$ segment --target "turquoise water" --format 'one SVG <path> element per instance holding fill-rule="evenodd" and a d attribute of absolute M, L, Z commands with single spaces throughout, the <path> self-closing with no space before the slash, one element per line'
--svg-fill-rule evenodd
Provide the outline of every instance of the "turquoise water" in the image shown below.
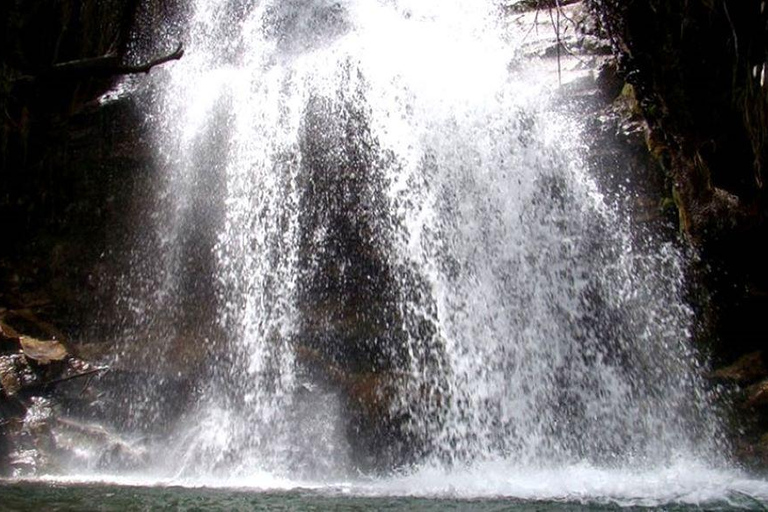
<path fill-rule="evenodd" d="M 517 468 L 511 465 L 484 464 L 462 469 L 426 468 L 385 476 L 350 475 L 346 478 L 330 478 L 326 481 L 297 479 L 261 472 L 239 477 L 202 478 L 191 476 L 160 477 L 156 475 L 110 475 L 50 476 L 33 479 L 0 479 L 0 511 L 133 511 L 156 510 L 194 511 L 223 510 L 316 510 L 343 511 L 394 510 L 439 511 L 448 510 L 488 511 L 637 511 L 644 510 L 691 511 L 768 510 L 768 483 L 765 479 L 736 470 L 706 468 L 692 463 L 681 463 L 670 467 L 636 471 L 595 468 L 583 465 L 553 469 Z"/>
<path fill-rule="evenodd" d="M 702 510 L 766 510 L 768 505 L 743 494 L 734 493 L 719 500 L 696 504 L 669 503 L 652 506 L 636 506 L 613 502 L 589 501 L 584 502 L 523 500 L 508 498 L 457 499 L 447 498 L 399 497 L 388 496 L 372 497 L 346 495 L 342 490 L 319 490 L 263 491 L 206 488 L 119 486 L 107 484 L 57 484 L 41 482 L 6 482 L 0 484 L 0 511 L 142 511 L 146 510 L 211 511 L 269 510 L 274 511 L 361 511 L 365 510 L 468 511 L 623 511 L 658 510 L 679 511 Z"/>

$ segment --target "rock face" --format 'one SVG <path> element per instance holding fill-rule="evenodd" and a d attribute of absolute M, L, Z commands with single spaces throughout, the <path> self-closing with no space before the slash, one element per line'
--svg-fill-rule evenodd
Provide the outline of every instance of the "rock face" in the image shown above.
<path fill-rule="evenodd" d="M 87 321 L 91 338 L 101 338 L 96 305 L 109 303 L 103 298 L 111 296 L 119 271 L 110 262 L 110 247 L 129 246 L 130 233 L 121 219 L 127 216 L 137 198 L 146 197 L 147 177 L 152 168 L 146 130 L 134 104 L 149 99 L 112 94 L 103 98 L 127 74 L 146 71 L 169 58 L 179 58 L 183 52 L 154 46 L 152 34 L 160 30 L 172 36 L 180 29 L 175 25 L 177 1 L 164 2 L 161 8 L 143 0 L 34 0 L 26 2 L 4 2 L 0 9 L 0 109 L 3 113 L 0 129 L 0 229 L 4 241 L 0 246 L 0 306 L 18 311 L 27 310 L 57 326 L 72 339 L 81 339 Z"/>
<path fill-rule="evenodd" d="M 51 449 L 50 435 L 31 435 L 49 431 L 60 419 L 50 411 L 87 407 L 88 394 L 67 398 L 66 405 L 48 400 L 49 394 L 82 387 L 84 379 L 69 378 L 90 368 L 69 351 L 78 352 L 79 340 L 100 340 L 100 325 L 94 308 L 114 284 L 115 269 L 105 263 L 108 249 L 116 241 L 126 242 L 127 233 L 116 220 L 130 209 L 135 192 L 140 198 L 150 166 L 142 121 L 136 116 L 133 99 L 117 98 L 100 102 L 99 97 L 114 86 L 129 66 L 150 62 L 170 49 L 152 47 L 152 32 L 165 28 L 173 35 L 175 28 L 161 25 L 172 19 L 177 2 L 164 2 L 162 8 L 141 0 L 33 0 L 1 2 L 0 10 L 0 197 L 0 360 L 2 387 L 0 394 L 0 472 L 28 468 L 43 462 L 32 457 L 37 441 Z M 17 455 L 12 462 L 7 459 L 11 451 Z"/>
<path fill-rule="evenodd" d="M 374 371 L 402 365 L 402 354 L 388 353 L 397 344 L 381 338 L 397 328 L 397 300 L 393 270 L 386 258 L 387 234 L 392 237 L 391 220 L 387 221 L 387 206 L 381 166 L 385 165 L 370 135 L 365 115 L 352 101 L 340 103 L 326 98 L 316 98 L 308 105 L 301 146 L 303 167 L 301 188 L 303 192 L 300 209 L 302 271 L 300 308 L 304 314 L 303 331 L 311 347 L 322 352 L 330 361 L 352 370 Z"/>
<path fill-rule="evenodd" d="M 30 309 L 43 316 L 57 317 L 62 328 L 67 330 L 79 324 L 80 316 L 93 305 L 85 290 L 94 288 L 100 274 L 99 261 L 111 216 L 118 213 L 125 201 L 120 192 L 130 186 L 127 172 L 141 156 L 126 149 L 136 137 L 139 125 L 126 102 L 101 105 L 96 99 L 116 83 L 116 74 L 55 72 L 57 64 L 83 62 L 111 55 L 119 58 L 129 46 L 132 20 L 139 10 L 139 1 L 119 0 L 75 2 L 68 0 L 27 2 L 4 2 L 0 9 L 0 26 L 3 40 L 0 51 L 0 111 L 4 113 L 0 131 L 0 214 L 3 242 L 0 246 L 0 306 L 16 309 Z"/>
<path fill-rule="evenodd" d="M 768 303 L 768 253 L 762 241 L 768 234 L 765 180 L 768 157 L 768 89 L 765 77 L 767 64 L 768 12 L 764 2 L 710 2 L 703 0 L 688 2 L 651 1 L 587 0 L 588 6 L 601 20 L 601 28 L 612 41 L 621 76 L 630 84 L 648 150 L 664 173 L 677 210 L 680 229 L 700 255 L 698 275 L 707 293 L 692 292 L 691 299 L 701 319 L 704 349 L 712 355 L 716 365 L 736 364 L 715 372 L 712 376 L 733 386 L 747 385 L 746 373 L 758 371 L 754 351 L 763 349 L 768 327 L 763 316 Z M 753 406 L 737 414 L 753 426 L 743 441 L 759 446 L 762 421 Z M 747 402 L 756 404 L 760 401 L 755 393 Z"/>
<path fill-rule="evenodd" d="M 299 257 L 300 277 L 298 305 L 301 314 L 297 354 L 302 364 L 308 371 L 337 389 L 345 402 L 348 438 L 357 457 L 356 465 L 362 469 L 386 469 L 404 464 L 417 453 L 428 449 L 422 436 L 410 429 L 403 411 L 398 411 L 396 401 L 404 386 L 397 379 L 410 367 L 413 350 L 408 343 L 421 343 L 426 358 L 437 361 L 444 356 L 442 347 L 436 343 L 436 329 L 429 319 L 409 311 L 401 305 L 410 298 L 430 308 L 428 295 L 420 293 L 424 285 L 418 276 L 393 257 L 392 248 L 401 232 L 387 202 L 385 171 L 388 166 L 397 166 L 396 158 L 380 148 L 369 127 L 363 94 L 358 98 L 313 98 L 308 104 L 303 125 L 300 148 L 302 154 Z M 420 406 L 433 409 L 436 404 L 423 402 Z M 417 365 L 428 365 L 431 361 L 416 361 Z"/>
<path fill-rule="evenodd" d="M 7 472 L 16 476 L 29 472 L 48 468 L 54 453 L 61 455 L 64 450 L 58 444 L 52 428 L 57 420 L 53 413 L 55 401 L 51 398 L 57 395 L 60 387 L 66 387 L 66 383 L 93 376 L 106 369 L 94 366 L 71 354 L 61 341 L 53 339 L 39 339 L 21 334 L 9 324 L 14 320 L 13 312 L 4 311 L 0 317 L 0 473 Z M 43 326 L 41 330 L 46 330 L 46 323 L 39 321 L 27 312 L 24 316 L 28 323 Z"/>
<path fill-rule="evenodd" d="M 600 16 L 604 29 L 611 37 L 624 75 L 634 88 L 639 108 L 646 123 L 648 148 L 667 174 L 679 215 L 680 228 L 700 252 L 705 262 L 715 270 L 709 276 L 713 296 L 715 323 L 720 343 L 716 350 L 722 362 L 732 361 L 740 354 L 760 348 L 768 332 L 768 326 L 754 315 L 767 305 L 768 268 L 765 264 L 767 254 L 758 242 L 766 236 L 765 164 L 768 160 L 768 96 L 763 71 L 766 66 L 767 15 L 758 2 L 623 2 L 607 0 L 592 0 L 591 6 Z"/>
<path fill-rule="evenodd" d="M 730 365 L 725 367 L 720 368 L 712 373 L 711 377 L 715 380 L 735 384 L 741 386 L 745 386 L 751 384 L 760 379 L 768 376 L 768 371 L 765 364 L 762 352 L 758 351 L 743 356 Z"/>
<path fill-rule="evenodd" d="M 719 384 L 724 391 L 730 397 L 737 420 L 737 424 L 743 434 L 734 440 L 735 454 L 746 464 L 753 467 L 764 468 L 768 465 L 768 398 L 768 372 L 763 351 L 757 351 L 739 357 L 736 361 L 711 373 L 710 378 Z"/>

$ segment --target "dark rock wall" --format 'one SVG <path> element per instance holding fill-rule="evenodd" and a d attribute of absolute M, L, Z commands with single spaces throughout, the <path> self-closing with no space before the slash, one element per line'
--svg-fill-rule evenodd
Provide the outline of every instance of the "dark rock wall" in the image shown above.
<path fill-rule="evenodd" d="M 159 26 L 163 13 L 154 13 L 153 2 L 133 0 L 4 0 L 0 5 L 0 322 L 17 330 L 20 335 L 40 336 L 38 326 L 46 326 L 46 339 L 52 337 L 65 342 L 76 351 L 93 325 L 95 308 L 116 270 L 108 268 L 108 249 L 127 236 L 124 223 L 117 222 L 130 210 L 132 198 L 140 194 L 150 167 L 144 127 L 131 98 L 102 103 L 98 98 L 114 87 L 122 75 L 113 69 L 153 52 L 143 32 L 134 22 L 151 20 Z M 6 427 L 18 424 L 34 394 L 12 396 L 11 390 L 0 387 L 0 473 L 9 469 L 4 459 L 9 449 Z M 111 68 L 63 70 L 60 65 L 70 62 L 99 62 L 104 57 Z M 5 357 L 23 358 L 13 346 L 4 351 Z"/>
<path fill-rule="evenodd" d="M 604 29 L 612 39 L 625 79 L 634 86 L 641 111 L 648 123 L 647 145 L 667 173 L 679 213 L 680 227 L 711 267 L 722 342 L 717 353 L 730 360 L 746 350 L 759 348 L 768 331 L 756 322 L 744 322 L 765 305 L 763 297 L 768 289 L 768 267 L 759 242 L 765 235 L 765 189 L 763 185 L 768 152 L 767 136 L 768 90 L 759 84 L 766 60 L 767 19 L 759 1 L 629 1 L 591 0 L 592 8 L 599 13 Z"/>
<path fill-rule="evenodd" d="M 163 2 L 163 9 L 150 0 L 7 0 L 0 5 L 0 215 L 0 307 L 12 309 L 30 307 L 61 324 L 64 331 L 74 335 L 95 302 L 94 294 L 109 271 L 103 264 L 108 239 L 120 237 L 117 220 L 126 213 L 133 194 L 150 168 L 145 128 L 133 103 L 141 99 L 126 98 L 104 103 L 98 100 L 124 77 L 119 67 L 149 60 L 154 53 L 167 51 L 151 43 L 154 34 L 175 29 L 164 25 L 176 2 Z M 72 62 L 81 64 L 65 70 L 61 65 Z"/>
<path fill-rule="evenodd" d="M 587 0 L 588 5 L 598 17 L 605 35 L 611 39 L 623 78 L 630 84 L 644 122 L 647 148 L 664 172 L 678 212 L 680 230 L 697 250 L 700 259 L 699 272 L 708 296 L 695 302 L 701 322 L 709 325 L 701 342 L 718 366 L 730 364 L 747 354 L 761 353 L 768 338 L 768 325 L 763 318 L 768 309 L 768 266 L 765 182 L 768 177 L 768 91 L 765 74 L 768 57 L 768 8 L 762 0 Z M 768 424 L 765 409 L 744 406 L 745 395 L 740 387 L 754 381 L 719 378 L 736 398 L 740 427 L 747 423 L 745 443 L 755 443 Z"/>

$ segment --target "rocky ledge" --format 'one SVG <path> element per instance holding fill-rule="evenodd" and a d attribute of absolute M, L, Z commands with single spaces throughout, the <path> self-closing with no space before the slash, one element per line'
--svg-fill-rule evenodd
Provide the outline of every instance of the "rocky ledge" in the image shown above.
<path fill-rule="evenodd" d="M 16 476 L 32 472 L 47 467 L 53 454 L 64 450 L 53 434 L 52 423 L 61 420 L 55 419 L 54 410 L 60 406 L 58 399 L 72 391 L 72 386 L 78 386 L 80 398 L 85 398 L 89 380 L 108 368 L 94 365 L 74 355 L 58 337 L 60 335 L 53 326 L 39 319 L 30 310 L 0 310 L 0 467 Z"/>

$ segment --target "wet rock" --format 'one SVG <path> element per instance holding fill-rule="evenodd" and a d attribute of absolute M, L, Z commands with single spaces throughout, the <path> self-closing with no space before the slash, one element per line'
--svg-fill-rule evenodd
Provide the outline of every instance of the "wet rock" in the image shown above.
<path fill-rule="evenodd" d="M 366 416 L 376 418 L 384 417 L 391 399 L 391 394 L 385 391 L 392 386 L 393 381 L 392 372 L 352 372 L 348 369 L 328 361 L 320 351 L 304 346 L 296 346 L 295 353 L 300 364 L 314 376 L 325 382 L 333 384 L 342 390 L 349 404 L 363 412 Z"/>
<path fill-rule="evenodd" d="M 742 406 L 749 408 L 763 408 L 768 406 L 768 379 L 765 379 L 747 388 L 745 392 L 745 400 Z"/>
<path fill-rule="evenodd" d="M 94 425 L 67 418 L 55 418 L 52 428 L 52 432 L 55 442 L 55 448 L 60 458 L 73 460 L 83 457 L 77 454 L 82 452 L 84 447 L 98 447 L 82 463 L 95 465 L 95 467 L 133 469 L 146 466 L 150 454 L 146 448 L 131 443 L 100 425 Z"/>
<path fill-rule="evenodd" d="M 595 82 L 607 101 L 613 101 L 621 92 L 624 86 L 624 81 L 619 74 L 618 65 L 616 59 L 610 59 L 602 64 L 598 72 Z"/>
<path fill-rule="evenodd" d="M 602 38 L 589 35 L 584 35 L 578 39 L 578 46 L 581 51 L 587 54 L 594 55 L 611 55 L 611 47 L 609 42 Z"/>
<path fill-rule="evenodd" d="M 49 399 L 35 396 L 24 403 L 24 409 L 8 422 L 4 434 L 8 443 L 7 468 L 2 468 L 7 473 L 15 477 L 21 477 L 34 474 L 49 467 L 54 445 L 51 435 L 50 424 L 53 415 L 52 408 L 52 403 Z"/>
<path fill-rule="evenodd" d="M 750 442 L 744 439 L 739 439 L 735 447 L 735 455 L 748 467 L 754 469 L 760 469 L 768 466 L 768 432 Z"/>
<path fill-rule="evenodd" d="M 61 417 L 61 411 L 54 399 L 40 396 L 30 397 L 25 412 L 6 424 L 5 440 L 9 441 L 6 456 L 6 472 L 15 477 L 21 477 L 59 470 L 63 466 L 89 467 L 136 468 L 146 463 L 148 455 L 147 449 L 134 446 L 126 440 L 102 427 L 88 424 Z"/>
<path fill-rule="evenodd" d="M 747 385 L 753 383 L 762 378 L 768 377 L 768 372 L 763 357 L 762 352 L 756 351 L 742 356 L 729 366 L 719 369 L 712 373 L 710 377 L 714 380 L 741 385 Z"/>
<path fill-rule="evenodd" d="M 22 382 L 20 374 L 22 366 L 19 355 L 0 356 L 0 386 L 5 397 L 11 397 L 15 395 L 21 390 Z"/>
<path fill-rule="evenodd" d="M 65 335 L 55 326 L 51 323 L 41 318 L 33 311 L 32 307 L 44 307 L 47 303 L 47 299 L 42 299 L 42 301 L 35 301 L 27 303 L 22 308 L 7 310 L 0 312 L 0 331 L 4 332 L 6 336 L 14 339 L 18 343 L 22 335 L 40 340 L 66 340 Z M 2 339 L 2 335 L 0 335 L 0 342 Z"/>
<path fill-rule="evenodd" d="M 10 330 L 7 331 L 7 327 L 5 327 L 0 321 L 0 354 L 17 351 L 20 341 L 18 337 L 10 334 Z"/>
<path fill-rule="evenodd" d="M 9 459 L 9 465 L 12 471 L 12 475 L 15 477 L 20 477 L 33 474 L 40 464 L 37 451 L 33 449 L 29 449 L 27 450 L 17 450 L 10 454 Z"/>
<path fill-rule="evenodd" d="M 0 474 L 19 476 L 31 475 L 43 470 L 51 469 L 53 461 L 60 460 L 67 452 L 57 444 L 53 428 L 56 419 L 55 406 L 60 385 L 73 379 L 93 375 L 104 370 L 72 355 L 61 342 L 54 339 L 40 339 L 20 333 L 17 329 L 24 326 L 36 331 L 37 322 L 15 322 L 13 328 L 4 322 L 0 321 L 0 402 Z M 2 312 L 6 321 L 9 315 L 7 310 Z M 27 314 L 15 318 L 35 318 Z M 55 332 L 55 328 L 42 328 L 49 332 Z"/>

